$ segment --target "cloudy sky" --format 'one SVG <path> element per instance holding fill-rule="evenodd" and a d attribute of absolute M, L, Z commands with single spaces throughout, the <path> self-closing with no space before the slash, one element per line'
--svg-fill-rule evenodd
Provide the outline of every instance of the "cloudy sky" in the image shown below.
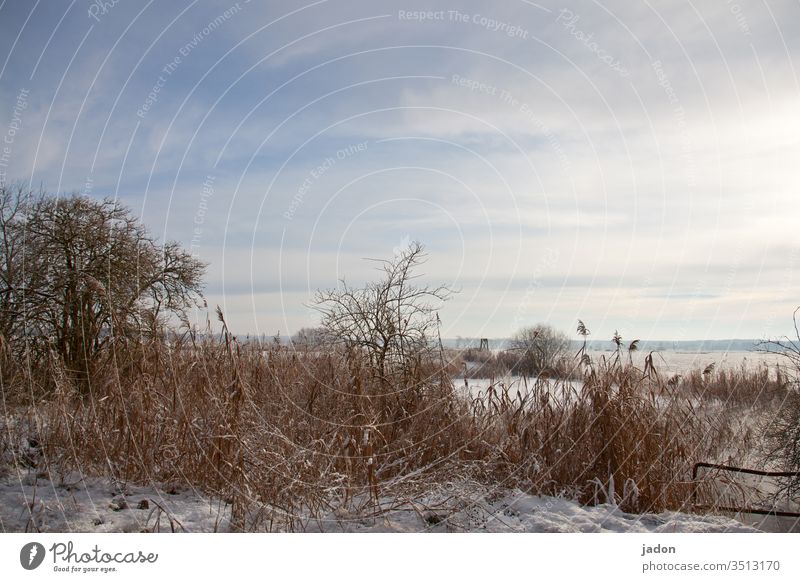
<path fill-rule="evenodd" d="M 319 0 L 315 2 L 74 0 L 70 2 L 6 0 L 0 2 L 0 179 L 42 185 L 50 191 L 117 197 L 133 209 L 159 238 L 179 240 L 208 263 L 207 302 L 221 305 L 235 331 L 284 335 L 317 320 L 307 306 L 316 289 L 334 286 L 340 277 L 355 285 L 375 276 L 374 265 L 363 258 L 388 258 L 411 239 L 423 242 L 429 251 L 424 280 L 452 284 L 461 292 L 442 308 L 443 336 L 502 337 L 527 324 L 544 321 L 571 332 L 581 317 L 599 339 L 619 330 L 625 338 L 680 339 L 763 337 L 789 333 L 800 277 L 798 166 L 800 159 L 799 3 L 786 1 L 530 2 Z"/>

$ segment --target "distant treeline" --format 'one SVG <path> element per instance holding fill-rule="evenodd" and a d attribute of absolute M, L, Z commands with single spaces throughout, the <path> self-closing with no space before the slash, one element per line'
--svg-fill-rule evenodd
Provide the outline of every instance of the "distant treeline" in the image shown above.
<path fill-rule="evenodd" d="M 750 339 L 722 339 L 720 340 L 685 340 L 681 341 L 661 340 L 640 340 L 637 345 L 639 351 L 669 351 L 702 352 L 751 351 L 757 348 L 760 340 Z M 455 348 L 478 348 L 480 344 L 480 338 L 443 338 L 444 347 Z M 608 339 L 593 339 L 587 341 L 587 349 L 593 351 L 615 351 L 616 347 L 610 338 Z M 510 346 L 511 338 L 489 338 L 489 349 L 505 349 Z M 576 352 L 583 344 L 582 340 L 571 340 L 572 346 Z M 623 341 L 624 347 L 629 342 Z"/>

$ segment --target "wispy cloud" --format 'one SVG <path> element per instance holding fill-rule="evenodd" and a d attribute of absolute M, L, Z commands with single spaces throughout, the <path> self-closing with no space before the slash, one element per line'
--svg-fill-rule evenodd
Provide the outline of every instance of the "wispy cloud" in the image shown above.
<path fill-rule="evenodd" d="M 498 6 L 476 1 L 411 3 L 326 0 L 280 4 L 221 0 L 203 3 L 186 0 L 165 4 L 119 3 L 96 19 L 80 1 L 57 12 L 9 2 L 0 9 L 0 46 L 9 57 L 0 77 L 0 97 L 10 105 L 24 87 L 28 102 L 4 158 L 6 175 L 53 189 L 122 197 L 160 237 L 180 240 L 209 262 L 209 302 L 224 304 L 230 323 L 241 330 L 291 331 L 314 320 L 303 305 L 316 287 L 334 285 L 339 276 L 362 282 L 374 274 L 363 258 L 389 256 L 400 241 L 417 237 L 432 253 L 425 273 L 463 288 L 442 313 L 448 335 L 508 335 L 514 326 L 546 319 L 570 329 L 579 316 L 601 335 L 627 325 L 636 336 L 681 338 L 782 333 L 781 317 L 788 320 L 800 254 L 791 239 L 800 205 L 793 189 L 800 146 L 797 61 L 800 41 L 787 27 L 800 13 L 797 4 L 570 2 L 553 6 L 511 1 Z M 7 104 L 0 119 L 0 136 L 7 135 L 14 113 Z"/>

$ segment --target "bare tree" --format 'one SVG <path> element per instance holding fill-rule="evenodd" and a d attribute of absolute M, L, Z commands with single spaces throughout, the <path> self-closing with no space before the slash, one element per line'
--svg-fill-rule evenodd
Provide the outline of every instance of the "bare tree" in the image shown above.
<path fill-rule="evenodd" d="M 0 258 L 0 335 L 5 338 L 10 338 L 18 333 L 24 321 L 21 315 L 20 299 L 23 288 L 24 258 L 24 232 L 23 225 L 31 202 L 32 194 L 19 184 L 11 186 L 0 185 L 0 233 L 1 239 Z"/>
<path fill-rule="evenodd" d="M 412 241 L 409 246 L 389 260 L 378 260 L 381 278 L 360 288 L 352 288 L 343 279 L 337 288 L 317 292 L 313 305 L 322 315 L 322 325 L 336 341 L 348 347 L 366 351 L 383 381 L 387 380 L 390 372 L 406 364 L 410 358 L 418 356 L 429 349 L 438 332 L 437 308 L 455 292 L 446 285 L 434 286 L 415 284 L 415 269 L 425 262 L 427 256 L 421 243 Z"/>
<path fill-rule="evenodd" d="M 291 338 L 291 344 L 295 349 L 309 350 L 322 347 L 330 343 L 331 339 L 330 335 L 326 329 L 322 327 L 303 327 L 294 334 Z"/>
<path fill-rule="evenodd" d="M 520 329 L 511 339 L 511 349 L 518 352 L 519 359 L 515 371 L 525 374 L 536 374 L 553 372 L 561 360 L 567 355 L 570 341 L 566 334 L 544 324 L 538 324 L 533 326 Z"/>
<path fill-rule="evenodd" d="M 768 458 L 783 470 L 789 472 L 800 472 L 800 326 L 798 322 L 799 306 L 793 313 L 794 337 L 785 336 L 781 338 L 761 342 L 758 348 L 762 351 L 779 355 L 785 363 L 782 373 L 786 375 L 790 388 L 777 411 L 765 426 L 764 435 Z M 800 491 L 800 476 L 786 478 L 785 489 L 795 497 Z"/>
<path fill-rule="evenodd" d="M 157 333 L 160 322 L 171 314 L 180 314 L 199 300 L 205 266 L 173 241 L 159 246 L 128 208 L 110 199 L 100 200 L 76 195 L 57 197 L 4 187 L 0 192 L 2 251 L 0 270 L 0 331 L 16 345 L 43 343 L 60 355 L 68 369 L 79 375 L 87 374 L 95 356 L 112 338 Z"/>

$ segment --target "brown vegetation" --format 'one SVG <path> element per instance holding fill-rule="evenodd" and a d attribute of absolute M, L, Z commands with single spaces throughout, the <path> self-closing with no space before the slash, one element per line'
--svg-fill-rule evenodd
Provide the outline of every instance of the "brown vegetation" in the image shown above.
<path fill-rule="evenodd" d="M 527 491 L 573 497 L 587 503 L 611 502 L 633 512 L 688 508 L 691 493 L 690 474 L 694 461 L 715 459 L 736 436 L 719 415 L 712 417 L 657 375 L 626 364 L 601 362 L 585 369 L 583 390 L 563 381 L 543 379 L 514 387 L 495 385 L 473 400 L 459 393 L 432 357 L 407 372 L 405 384 L 388 387 L 374 371 L 368 354 L 344 347 L 327 353 L 297 351 L 277 345 L 240 344 L 226 330 L 220 339 L 187 334 L 168 343 L 161 339 L 114 347 L 90 379 L 90 392 L 83 396 L 57 359 L 33 375 L 3 352 L 4 393 L 17 421 L 3 435 L 4 447 L 19 462 L 56 476 L 77 469 L 88 474 L 104 474 L 124 482 L 186 483 L 233 503 L 239 529 L 297 528 L 304 520 L 353 503 L 375 512 L 378 502 L 465 476 L 493 487 L 518 487 Z M 42 454 L 40 459 L 22 458 L 14 443 L 34 437 Z M 37 391 L 44 373 L 56 389 L 47 395 Z M 760 376 L 742 379 L 751 391 L 762 391 Z"/>

